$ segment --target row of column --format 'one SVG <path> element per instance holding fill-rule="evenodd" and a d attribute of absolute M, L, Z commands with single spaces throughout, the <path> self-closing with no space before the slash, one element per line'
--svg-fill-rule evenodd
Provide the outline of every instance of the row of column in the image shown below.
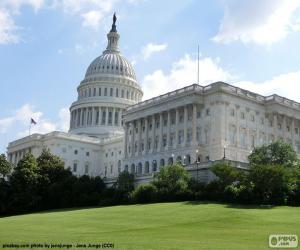
<path fill-rule="evenodd" d="M 155 114 L 132 121 L 125 123 L 125 146 L 124 150 L 125 154 L 125 158 L 131 157 L 135 156 L 135 152 L 142 153 L 142 151 L 148 152 L 161 151 L 165 149 L 163 146 L 163 139 L 166 139 L 167 150 L 171 145 L 171 113 L 175 113 L 175 139 L 173 145 L 174 148 L 178 147 L 180 143 L 179 140 L 180 123 L 179 119 L 180 114 L 180 110 L 183 110 L 183 140 L 181 144 L 183 146 L 187 146 L 188 120 L 188 108 L 192 108 L 191 127 L 191 145 L 197 145 L 197 104 L 193 104 L 191 105 L 187 105 L 170 110 Z M 166 116 L 167 120 L 165 138 L 163 133 L 164 121 L 164 116 Z M 142 144 L 142 134 L 144 134 L 144 150 L 141 149 Z M 149 150 L 148 143 L 151 142 L 150 148 Z M 160 126 L 155 125 L 158 121 Z M 130 146 L 130 152 L 128 151 Z M 142 126 L 144 127 L 142 131 Z M 128 132 L 131 130 L 131 133 Z"/>
<path fill-rule="evenodd" d="M 76 109 L 71 112 L 70 124 L 70 128 L 84 127 L 89 126 L 97 126 L 101 125 L 108 126 L 108 125 L 115 126 L 121 126 L 122 118 L 122 111 L 120 108 L 108 107 L 87 107 L 83 108 L 80 108 Z"/>
<path fill-rule="evenodd" d="M 26 148 L 28 149 L 24 149 L 10 153 L 8 154 L 8 158 L 9 162 L 16 165 L 25 155 L 27 153 L 31 153 L 31 148 Z"/>
<path fill-rule="evenodd" d="M 275 140 L 279 139 L 280 136 L 279 131 L 280 131 L 278 127 L 279 124 L 278 119 L 279 114 L 274 112 L 275 113 L 270 113 L 268 119 L 264 119 L 263 130 L 260 129 L 261 120 L 257 118 L 256 120 L 255 118 L 255 131 L 254 135 L 257 141 L 261 137 L 260 136 L 259 132 L 264 132 L 264 133 L 267 139 L 268 135 L 271 131 Z M 282 115 L 283 117 L 281 124 L 281 134 L 284 139 L 288 138 L 287 136 L 287 132 L 290 133 L 293 146 L 295 146 L 295 118 L 291 117 L 288 118 L 286 115 Z M 240 142 L 241 134 L 240 130 L 241 122 L 239 115 L 236 115 L 236 141 L 237 147 L 241 147 L 241 140 Z M 250 148 L 251 140 L 250 142 L 251 136 L 251 126 L 249 126 L 249 121 L 250 123 L 248 116 L 245 116 L 246 122 L 246 140 L 247 148 L 251 149 Z M 226 118 L 226 114 L 228 114 L 227 106 L 225 105 L 224 104 L 225 112 L 224 110 L 225 118 L 225 122 L 223 123 L 227 124 L 228 122 Z M 229 137 L 229 132 L 230 128 L 226 128 L 225 140 L 230 138 Z M 290 132 L 287 131 L 287 117 L 290 121 L 291 119 L 290 126 Z M 272 123 L 271 127 L 269 123 L 270 119 Z M 255 143 L 257 146 L 257 142 Z"/>

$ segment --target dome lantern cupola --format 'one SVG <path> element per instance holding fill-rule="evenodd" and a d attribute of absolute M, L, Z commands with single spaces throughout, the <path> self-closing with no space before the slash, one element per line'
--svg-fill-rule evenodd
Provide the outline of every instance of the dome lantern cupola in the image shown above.
<path fill-rule="evenodd" d="M 102 53 L 113 53 L 111 52 L 119 53 L 120 51 L 118 46 L 119 41 L 119 37 L 120 37 L 118 33 L 117 32 L 116 27 L 116 23 L 115 25 L 117 19 L 115 13 L 113 17 L 113 22 L 112 27 L 110 31 L 107 35 L 108 40 L 108 44 L 106 50 Z"/>

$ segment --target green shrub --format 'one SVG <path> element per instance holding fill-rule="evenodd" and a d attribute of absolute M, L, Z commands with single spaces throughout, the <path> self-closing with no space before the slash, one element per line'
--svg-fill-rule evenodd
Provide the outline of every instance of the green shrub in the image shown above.
<path fill-rule="evenodd" d="M 152 184 L 143 184 L 139 186 L 131 193 L 131 199 L 133 202 L 140 203 L 148 203 L 153 202 L 156 200 L 157 192 L 157 188 Z"/>

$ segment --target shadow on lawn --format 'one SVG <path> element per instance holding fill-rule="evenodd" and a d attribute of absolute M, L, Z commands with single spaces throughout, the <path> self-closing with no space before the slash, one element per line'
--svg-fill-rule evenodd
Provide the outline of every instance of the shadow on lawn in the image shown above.
<path fill-rule="evenodd" d="M 187 205 L 222 205 L 227 208 L 244 209 L 271 209 L 275 207 L 274 205 L 246 205 L 242 204 L 224 203 L 219 202 L 201 201 L 187 201 L 183 203 Z"/>

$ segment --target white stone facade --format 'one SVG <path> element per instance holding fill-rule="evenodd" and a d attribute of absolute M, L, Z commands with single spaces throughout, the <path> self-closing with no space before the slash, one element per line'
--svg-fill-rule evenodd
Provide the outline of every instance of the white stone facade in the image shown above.
<path fill-rule="evenodd" d="M 201 165 L 211 161 L 220 160 L 224 158 L 238 162 L 247 162 L 249 155 L 253 148 L 279 139 L 291 143 L 299 154 L 300 152 L 300 104 L 276 95 L 265 97 L 230 85 L 222 82 L 217 82 L 204 87 L 194 84 L 131 106 L 126 109 L 123 120 L 125 129 L 124 150 L 124 169 L 139 175 L 147 175 L 159 170 L 159 167 L 178 160 L 187 165 L 192 165 L 199 161 Z"/>
<path fill-rule="evenodd" d="M 95 59 L 88 68 L 84 79 L 77 88 L 78 98 L 70 107 L 71 116 L 69 133 L 53 132 L 44 135 L 36 134 L 9 143 L 7 152 L 9 161 L 16 165 L 26 152 L 30 152 L 38 158 L 43 148 L 48 148 L 63 159 L 66 168 L 70 168 L 75 175 L 87 175 L 106 177 L 108 182 L 112 183 L 121 171 L 126 170 L 136 174 L 137 183 L 147 182 L 151 180 L 154 173 L 162 166 L 175 161 L 181 161 L 194 177 L 201 170 L 200 178 L 205 181 L 211 178 L 211 174 L 208 170 L 211 162 L 225 158 L 236 162 L 247 163 L 247 157 L 254 147 L 279 139 L 283 140 L 292 144 L 298 153 L 300 153 L 300 104 L 276 95 L 266 97 L 230 85 L 222 82 L 216 82 L 204 87 L 196 84 L 141 102 L 143 93 L 136 79 L 133 67 L 121 54 L 118 47 L 119 36 L 113 23 L 112 29 L 108 35 L 108 45 L 103 54 Z"/>

